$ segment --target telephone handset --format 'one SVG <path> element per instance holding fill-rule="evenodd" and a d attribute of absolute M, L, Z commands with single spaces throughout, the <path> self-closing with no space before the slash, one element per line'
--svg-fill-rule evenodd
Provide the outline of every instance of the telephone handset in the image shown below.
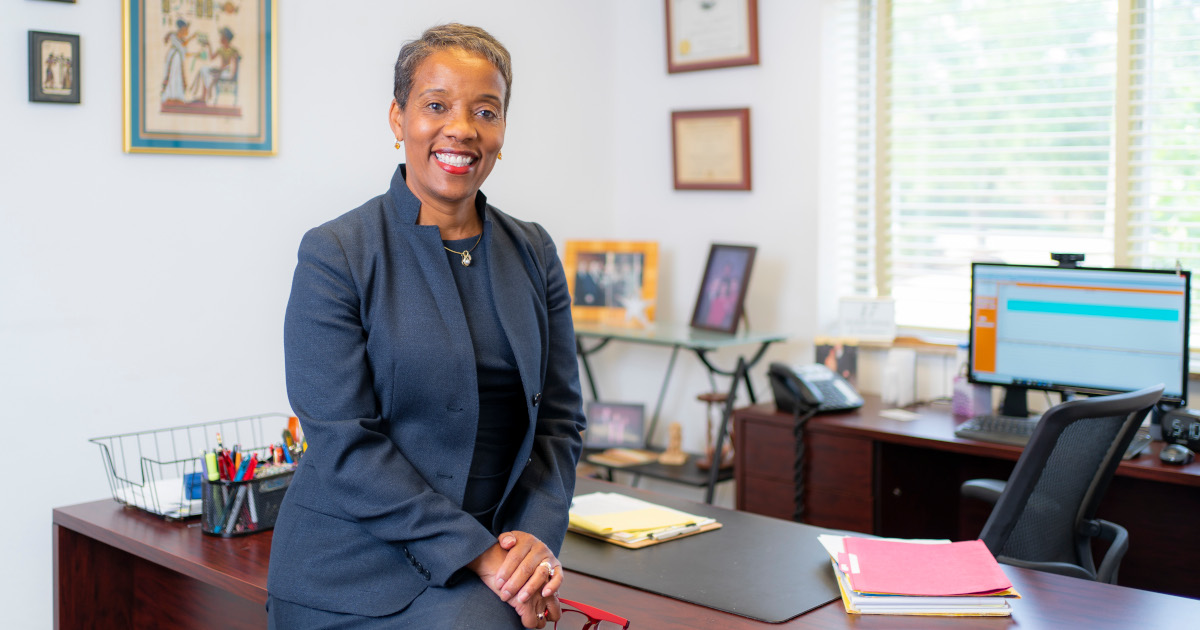
<path fill-rule="evenodd" d="M 796 411 L 798 406 L 801 413 L 815 408 L 817 413 L 855 409 L 863 405 L 863 399 L 845 379 L 824 365 L 819 363 L 799 366 L 792 366 L 782 363 L 771 363 L 768 374 L 777 407 L 780 411 L 791 413 Z"/>

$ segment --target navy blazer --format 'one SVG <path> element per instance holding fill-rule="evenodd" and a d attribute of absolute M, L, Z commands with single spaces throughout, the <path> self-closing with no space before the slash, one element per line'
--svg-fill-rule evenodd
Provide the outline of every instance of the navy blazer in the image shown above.
<path fill-rule="evenodd" d="M 389 192 L 307 233 L 301 243 L 284 328 L 287 389 L 292 408 L 300 419 L 309 446 L 277 515 L 267 586 L 271 596 L 327 611 L 377 616 L 398 612 L 429 585 L 446 585 L 468 573 L 464 566 L 496 542 L 499 531 L 521 530 L 535 535 L 557 553 L 564 539 L 584 425 L 569 294 L 554 244 L 541 226 L 512 218 L 478 198 L 495 306 L 517 363 L 530 420 L 490 532 L 462 508 L 477 428 L 479 399 L 472 340 L 438 227 L 417 225 L 420 202 L 406 186 L 403 164 L 396 170 Z"/>

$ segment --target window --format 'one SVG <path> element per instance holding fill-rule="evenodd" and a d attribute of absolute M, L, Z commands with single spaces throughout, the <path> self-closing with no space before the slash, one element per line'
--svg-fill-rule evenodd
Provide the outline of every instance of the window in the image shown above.
<path fill-rule="evenodd" d="M 838 5 L 839 150 L 840 288 L 845 295 L 893 296 L 900 327 L 966 330 L 971 260 L 1051 265 L 1050 252 L 1084 252 L 1088 266 L 1182 267 L 1200 270 L 1200 3 L 1189 0 L 842 0 Z"/>

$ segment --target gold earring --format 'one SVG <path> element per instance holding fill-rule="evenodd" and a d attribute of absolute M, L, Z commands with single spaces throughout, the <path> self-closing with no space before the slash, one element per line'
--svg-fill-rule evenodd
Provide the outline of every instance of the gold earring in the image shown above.
<path fill-rule="evenodd" d="M 502 160 L 502 152 L 498 152 L 497 158 L 498 160 Z"/>
<path fill-rule="evenodd" d="M 399 150 L 401 147 L 401 142 L 398 140 L 397 140 L 394 146 L 395 146 L 395 149 Z"/>

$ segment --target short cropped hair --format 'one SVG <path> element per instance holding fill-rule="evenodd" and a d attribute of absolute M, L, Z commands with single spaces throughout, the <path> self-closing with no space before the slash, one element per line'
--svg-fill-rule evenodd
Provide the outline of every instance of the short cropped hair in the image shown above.
<path fill-rule="evenodd" d="M 461 49 L 479 56 L 489 61 L 502 75 L 505 85 L 503 108 L 506 115 L 511 95 L 512 73 L 510 55 L 506 48 L 490 34 L 482 28 L 453 23 L 428 28 L 419 39 L 405 43 L 399 52 L 394 71 L 394 97 L 401 110 L 406 106 L 416 70 L 422 62 L 434 52 L 447 49 Z"/>

